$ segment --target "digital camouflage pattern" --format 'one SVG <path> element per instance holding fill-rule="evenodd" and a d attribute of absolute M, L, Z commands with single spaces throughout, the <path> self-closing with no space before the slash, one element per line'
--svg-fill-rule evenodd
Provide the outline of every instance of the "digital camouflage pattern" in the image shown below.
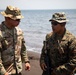
<path fill-rule="evenodd" d="M 52 17 L 53 18 L 48 21 L 53 21 L 53 20 L 58 22 L 61 23 L 69 21 L 66 19 L 66 16 L 64 12 L 57 12 L 59 13 L 54 13 Z"/>
<path fill-rule="evenodd" d="M 17 27 L 13 28 L 15 29 L 10 29 L 5 26 L 3 21 L 2 24 L 0 26 L 0 75 L 4 75 L 4 74 L 9 66 L 13 63 L 14 63 L 14 53 L 15 55 L 15 60 L 18 73 L 22 71 L 22 62 L 26 62 L 25 63 L 29 61 L 28 58 L 26 51 L 25 40 L 24 42 L 23 33 L 24 32 L 20 31 L 22 30 Z M 11 66 L 13 67 L 11 71 L 9 72 L 14 72 L 15 70 L 14 64 Z M 14 47 L 15 45 L 15 49 L 14 51 Z M 13 40 L 14 38 L 14 42 Z"/>
<path fill-rule="evenodd" d="M 76 40 L 75 36 L 73 36 L 70 32 L 66 30 L 64 34 L 62 36 L 58 36 L 58 35 L 53 33 L 53 32 L 49 34 L 46 35 L 46 42 L 47 40 L 46 47 L 47 49 L 45 51 L 44 47 L 45 49 L 45 46 L 43 46 L 40 59 L 40 63 L 45 63 L 44 59 L 45 60 L 45 59 L 44 56 L 45 58 L 46 51 L 48 48 L 49 52 L 48 51 L 49 55 L 48 53 L 51 62 L 50 65 L 51 63 L 51 68 L 52 72 L 56 73 L 53 75 L 72 75 L 72 73 L 76 66 Z"/>

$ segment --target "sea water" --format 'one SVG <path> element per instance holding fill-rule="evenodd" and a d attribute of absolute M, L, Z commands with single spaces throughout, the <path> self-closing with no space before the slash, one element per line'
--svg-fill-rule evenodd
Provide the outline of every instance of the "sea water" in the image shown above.
<path fill-rule="evenodd" d="M 53 18 L 52 17 L 52 13 L 53 14 L 56 12 L 65 12 L 66 15 L 68 20 L 69 20 L 66 25 L 66 28 L 75 35 L 76 35 L 76 10 L 74 9 L 69 9 L 65 10 L 23 10 L 21 11 L 23 16 L 25 17 L 21 20 L 19 27 L 23 30 L 25 42 L 26 42 L 26 47 L 28 51 L 32 51 L 36 52 L 41 53 L 42 45 L 43 47 L 43 42 L 45 39 L 46 34 L 51 32 L 52 31 L 51 26 L 51 22 L 50 24 L 49 19 Z M 0 15 L 0 22 L 4 21 L 4 17 Z"/>

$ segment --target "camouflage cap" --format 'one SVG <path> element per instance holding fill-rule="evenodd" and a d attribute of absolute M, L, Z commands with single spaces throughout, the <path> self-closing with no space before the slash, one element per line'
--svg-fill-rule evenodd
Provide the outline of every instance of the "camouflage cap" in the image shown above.
<path fill-rule="evenodd" d="M 68 20 L 67 21 L 66 16 L 64 12 L 60 12 L 58 13 L 54 13 L 52 17 L 53 18 L 48 21 L 56 21 L 60 23 L 67 22 Z"/>
<path fill-rule="evenodd" d="M 21 14 L 21 12 L 19 8 L 11 6 L 7 6 L 6 10 L 0 13 L 4 16 L 7 17 L 8 17 L 15 20 L 18 19 L 24 18 Z"/>

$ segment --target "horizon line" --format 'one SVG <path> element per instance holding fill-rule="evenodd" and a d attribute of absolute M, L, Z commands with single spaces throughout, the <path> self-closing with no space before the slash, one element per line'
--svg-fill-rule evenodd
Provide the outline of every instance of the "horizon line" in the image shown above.
<path fill-rule="evenodd" d="M 72 9 L 67 8 L 65 9 L 19 9 L 22 10 L 76 10 L 75 8 L 70 8 Z M 1 10 L 6 10 L 4 9 L 0 9 Z"/>

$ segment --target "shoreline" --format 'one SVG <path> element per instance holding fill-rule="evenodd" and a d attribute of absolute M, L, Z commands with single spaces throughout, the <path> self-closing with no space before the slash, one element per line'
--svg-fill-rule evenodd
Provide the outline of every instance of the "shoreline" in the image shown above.
<path fill-rule="evenodd" d="M 39 61 L 40 57 L 40 54 L 35 52 L 29 51 L 27 51 L 28 57 L 30 61 L 30 65 L 31 65 L 30 71 L 25 71 L 24 67 L 24 63 L 23 66 L 22 75 L 42 75 L 42 71 L 40 67 Z"/>

